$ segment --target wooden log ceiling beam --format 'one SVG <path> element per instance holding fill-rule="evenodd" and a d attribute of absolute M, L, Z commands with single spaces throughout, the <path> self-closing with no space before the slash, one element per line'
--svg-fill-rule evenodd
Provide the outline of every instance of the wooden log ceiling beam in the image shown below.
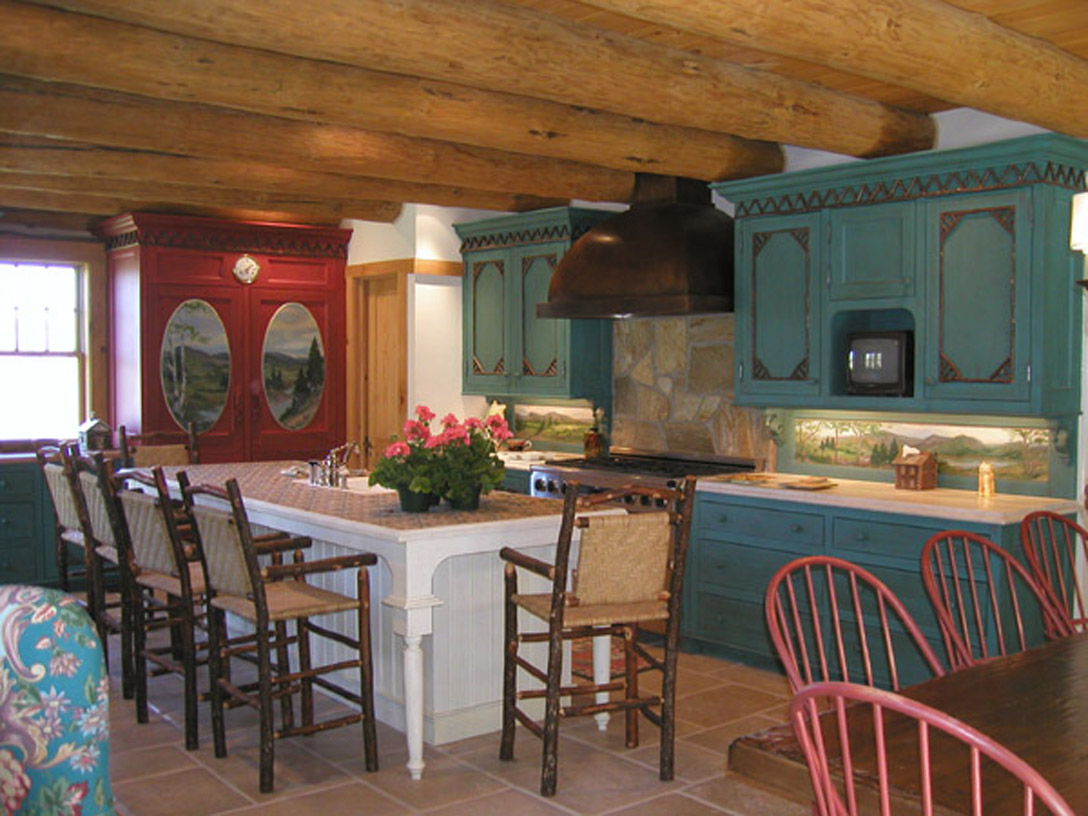
<path fill-rule="evenodd" d="M 318 213 L 312 218 L 304 219 L 296 212 L 211 207 L 206 204 L 192 205 L 166 200 L 116 198 L 104 195 L 14 187 L 0 187 L 0 207 L 4 210 L 43 212 L 43 223 L 48 223 L 48 213 L 70 213 L 89 218 L 91 222 L 123 212 L 135 210 L 185 215 L 194 215 L 231 220 L 249 220 L 275 222 L 302 223 L 323 226 L 339 226 L 341 218 L 326 211 Z"/>
<path fill-rule="evenodd" d="M 314 6 L 294 0 L 51 0 L 51 4 L 204 39 L 242 43 L 256 48 L 538 98 L 662 122 L 862 156 L 907 152 L 932 147 L 935 129 L 931 119 L 791 79 L 562 20 L 535 11 L 486 0 L 326 0 Z"/>
<path fill-rule="evenodd" d="M 908 88 L 954 103 L 1042 126 L 1077 137 L 1088 137 L 1088 104 L 1084 101 L 1088 82 L 1088 61 L 1045 41 L 998 25 L 986 17 L 937 0 L 793 0 L 789 3 L 748 0 L 580 0 L 598 8 L 768 52 L 801 59 Z"/>
<path fill-rule="evenodd" d="M 146 183 L 169 183 L 184 180 L 187 184 L 229 189 L 244 189 L 273 193 L 346 200 L 356 199 L 397 201 L 507 211 L 521 211 L 565 204 L 567 200 L 538 198 L 487 191 L 309 171 L 286 166 L 246 161 L 199 158 L 142 149 L 106 146 L 56 139 L 0 133 L 0 172 L 16 172 L 94 178 L 123 178 Z"/>
<path fill-rule="evenodd" d="M 183 183 L 142 182 L 124 178 L 66 176 L 11 172 L 0 172 L 0 202 L 10 191 L 23 190 L 62 195 L 101 197 L 130 203 L 135 209 L 146 209 L 149 205 L 178 204 L 227 210 L 239 210 L 289 213 L 303 221 L 334 218 L 356 218 L 369 221 L 392 222 L 399 216 L 402 206 L 400 202 L 339 199 L 323 196 L 307 196 L 271 193 L 242 189 L 219 188 Z"/>
<path fill-rule="evenodd" d="M 314 171 L 477 189 L 547 198 L 627 202 L 634 191 L 634 174 L 584 164 L 404 137 L 330 125 L 323 125 L 230 111 L 222 108 L 162 101 L 94 89 L 0 75 L 0 131 L 21 135 L 53 137 L 103 145 L 233 161 L 258 162 Z"/>
<path fill-rule="evenodd" d="M 703 130 L 650 123 L 627 116 L 461 86 L 168 34 L 144 27 L 83 15 L 0 0 L 0 72 L 53 81 L 78 83 L 177 101 L 198 102 L 305 121 L 329 122 L 372 130 L 593 164 L 630 172 L 648 172 L 712 180 L 778 172 L 784 167 L 780 146 Z"/>

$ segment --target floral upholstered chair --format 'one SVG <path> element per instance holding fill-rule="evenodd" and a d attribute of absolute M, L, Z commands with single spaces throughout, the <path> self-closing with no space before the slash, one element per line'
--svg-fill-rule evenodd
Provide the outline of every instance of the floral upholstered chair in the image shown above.
<path fill-rule="evenodd" d="M 102 648 L 91 619 L 75 598 L 57 590 L 21 585 L 0 585 L 0 805 L 6 813 L 24 816 L 95 816 L 115 813 L 108 768 L 109 684 Z"/>

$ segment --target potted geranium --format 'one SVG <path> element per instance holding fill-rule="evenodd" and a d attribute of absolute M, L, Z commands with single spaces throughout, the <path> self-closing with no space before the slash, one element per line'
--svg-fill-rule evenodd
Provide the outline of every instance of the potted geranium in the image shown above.
<path fill-rule="evenodd" d="M 378 484 L 397 490 L 403 510 L 411 512 L 423 512 L 439 500 L 443 486 L 436 480 L 439 475 L 438 460 L 441 451 L 438 438 L 430 432 L 429 424 L 435 415 L 428 407 L 420 405 L 415 409 L 416 419 L 407 419 L 403 427 L 404 439 L 392 442 L 372 469 L 368 481 L 370 485 Z"/>
<path fill-rule="evenodd" d="M 416 419 L 408 419 L 403 428 L 404 439 L 395 441 L 387 447 L 370 474 L 369 483 L 397 489 L 403 510 L 421 513 L 444 496 L 455 509 L 476 509 L 480 496 L 502 483 L 505 468 L 496 453 L 497 445 L 512 435 L 502 416 L 491 416 L 484 420 L 469 418 L 462 423 L 451 413 L 442 419 L 443 430 L 439 433 L 432 433 L 429 422 L 436 416 L 426 405 L 415 408 Z"/>
<path fill-rule="evenodd" d="M 496 452 L 497 446 L 512 435 L 501 415 L 492 415 L 483 420 L 473 417 L 468 418 L 462 423 L 451 413 L 442 419 L 442 453 L 439 462 L 443 485 L 443 495 L 454 509 L 473 510 L 479 506 L 479 497 L 501 484 L 504 477 L 504 466 Z"/>

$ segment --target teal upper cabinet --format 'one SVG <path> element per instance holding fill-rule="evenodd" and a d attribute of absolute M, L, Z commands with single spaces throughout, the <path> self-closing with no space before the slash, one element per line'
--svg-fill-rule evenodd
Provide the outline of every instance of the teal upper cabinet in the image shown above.
<path fill-rule="evenodd" d="M 927 311 L 924 395 L 934 399 L 959 399 L 1025 402 L 1030 397 L 1031 297 L 1030 274 L 1030 194 L 1024 190 L 948 198 L 926 202 L 927 274 L 934 307 Z"/>
<path fill-rule="evenodd" d="M 829 264 L 828 297 L 832 302 L 890 297 L 908 297 L 914 294 L 916 242 L 915 229 L 915 209 L 912 201 L 882 205 L 830 210 L 828 214 L 829 226 Z"/>
<path fill-rule="evenodd" d="M 803 396 L 819 394 L 820 326 L 819 318 L 821 251 L 820 217 L 818 213 L 756 220 L 742 223 L 738 234 L 741 276 L 736 283 L 737 332 L 745 340 L 737 345 L 745 350 L 737 374 L 747 395 L 772 395 Z"/>
<path fill-rule="evenodd" d="M 1080 411 L 1081 295 L 1075 286 L 1081 258 L 1068 247 L 1071 196 L 1085 188 L 1088 142 L 1051 133 L 981 146 L 854 162 L 813 170 L 711 185 L 736 205 L 737 403 L 746 405 L 903 412 L 920 411 L 1001 415 L 1070 416 Z M 904 397 L 848 394 L 846 360 L 851 335 L 871 331 L 909 332 L 913 349 L 913 371 Z"/>
<path fill-rule="evenodd" d="M 611 322 L 606 320 L 561 320 L 536 317 L 536 305 L 546 300 L 552 273 L 569 245 L 594 224 L 613 214 L 607 211 L 563 207 L 454 225 L 461 240 L 465 265 L 463 347 L 464 361 L 463 392 L 503 397 L 560 398 L 587 398 L 599 403 L 609 403 L 611 388 Z"/>

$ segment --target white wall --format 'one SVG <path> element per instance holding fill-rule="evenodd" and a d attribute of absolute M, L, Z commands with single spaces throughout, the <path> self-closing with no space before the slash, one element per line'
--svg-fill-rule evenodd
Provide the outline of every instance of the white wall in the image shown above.
<path fill-rule="evenodd" d="M 452 227 L 456 223 L 501 215 L 496 211 L 448 207 L 420 204 L 405 204 L 401 215 L 392 223 L 380 223 L 346 219 L 340 226 L 354 231 L 348 247 L 348 265 L 406 258 L 417 258 L 431 260 L 460 260 L 460 241 Z"/>
<path fill-rule="evenodd" d="M 416 405 L 423 404 L 431 408 L 439 418 L 451 412 L 463 419 L 468 416 L 484 416 L 488 404 L 483 397 L 462 395 L 462 292 L 461 279 L 456 277 L 409 274 L 408 306 L 409 320 L 408 330 L 409 336 L 408 359 L 409 371 L 408 410 L 413 411 Z"/>

